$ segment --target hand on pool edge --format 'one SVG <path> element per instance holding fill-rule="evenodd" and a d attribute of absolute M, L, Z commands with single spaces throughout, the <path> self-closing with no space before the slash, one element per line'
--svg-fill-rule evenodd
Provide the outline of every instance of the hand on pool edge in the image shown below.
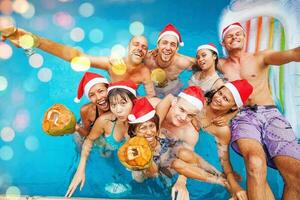
<path fill-rule="evenodd" d="M 81 191 L 84 185 L 85 181 L 85 172 L 80 170 L 78 172 L 77 170 L 71 182 L 65 195 L 65 197 L 71 198 L 70 197 L 72 196 L 76 189 L 79 184 L 80 184 L 80 191 Z"/>

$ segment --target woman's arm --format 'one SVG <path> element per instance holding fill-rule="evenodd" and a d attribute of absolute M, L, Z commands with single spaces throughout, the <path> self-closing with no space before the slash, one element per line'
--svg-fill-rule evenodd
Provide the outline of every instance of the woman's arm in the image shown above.
<path fill-rule="evenodd" d="M 221 164 L 224 171 L 225 176 L 230 186 L 230 191 L 234 197 L 240 200 L 246 200 L 247 198 L 246 192 L 240 187 L 236 180 L 234 176 L 234 173 L 230 162 L 229 151 L 229 146 L 231 134 L 230 129 L 227 125 L 226 127 L 218 127 L 218 132 L 216 136 L 216 138 L 218 153 Z"/>
<path fill-rule="evenodd" d="M 172 102 L 175 98 L 172 94 L 168 94 L 164 99 L 160 101 L 160 102 L 156 107 L 156 112 L 160 119 L 160 125 L 162 122 L 165 118 L 171 106 Z"/>

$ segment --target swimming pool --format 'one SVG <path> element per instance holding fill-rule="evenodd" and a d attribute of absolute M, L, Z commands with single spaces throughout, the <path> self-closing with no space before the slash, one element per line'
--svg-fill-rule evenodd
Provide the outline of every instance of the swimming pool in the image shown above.
<path fill-rule="evenodd" d="M 79 117 L 79 108 L 85 101 L 78 105 L 73 102 L 77 89 L 77 85 L 82 73 L 75 72 L 71 69 L 70 64 L 36 49 L 38 58 L 29 61 L 23 50 L 12 47 L 12 55 L 6 55 L 11 50 L 7 46 L 1 43 L 1 49 L 5 48 L 5 57 L 1 57 L 0 64 L 1 87 L 0 94 L 0 129 L 1 133 L 0 146 L 0 194 L 17 194 L 33 196 L 64 196 L 78 162 L 78 156 L 72 136 L 52 137 L 43 133 L 41 127 L 42 118 L 45 110 L 55 103 L 61 103 L 67 106 Z M 109 55 L 112 48 L 122 54 L 126 51 L 126 46 L 132 34 L 143 30 L 149 40 L 150 49 L 154 47 L 158 33 L 164 25 L 170 22 L 175 24 L 181 32 L 185 45 L 179 52 L 194 57 L 196 47 L 201 43 L 214 42 L 221 49 L 218 37 L 218 21 L 223 9 L 231 2 L 223 1 L 212 5 L 210 0 L 192 1 L 169 1 L 147 0 L 138 1 L 132 0 L 106 0 L 96 3 L 91 1 L 51 0 L 33 1 L 34 13 L 32 17 L 32 10 L 26 14 L 12 13 L 17 25 L 47 38 L 83 49 L 87 53 L 95 55 Z M 82 192 L 77 191 L 74 195 L 84 197 L 160 199 L 170 198 L 168 191 L 160 180 L 149 180 L 141 184 L 132 181 L 130 173 L 126 170 L 114 159 L 104 159 L 98 155 L 98 151 L 94 150 L 89 160 L 87 171 L 87 180 Z M 188 185 L 191 199 L 224 199 L 229 194 L 219 186 L 189 180 Z M 220 167 L 214 143 L 209 135 L 203 134 L 195 150 L 213 164 Z M 268 180 L 277 199 L 281 196 L 283 183 L 277 171 L 269 168 L 268 175 Z M 233 168 L 244 176 L 242 186 L 245 187 L 245 168 L 242 159 L 232 151 L 231 153 Z M 182 80 L 187 80 L 191 73 L 185 71 L 181 76 Z M 107 76 L 105 72 L 92 69 L 91 71 L 102 73 Z M 136 21 L 143 23 L 138 23 L 132 24 Z"/>

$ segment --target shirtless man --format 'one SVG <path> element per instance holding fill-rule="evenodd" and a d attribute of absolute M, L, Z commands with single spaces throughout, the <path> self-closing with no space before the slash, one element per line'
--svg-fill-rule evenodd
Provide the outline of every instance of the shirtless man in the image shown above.
<path fill-rule="evenodd" d="M 18 28 L 12 33 L 6 34 L 6 29 L 2 30 L 2 41 L 9 39 L 16 47 L 20 47 L 19 42 L 19 38 L 24 35 L 28 34 L 34 37 L 36 41 L 37 48 L 54 55 L 69 62 L 71 62 L 73 58 L 78 57 L 85 57 L 89 59 L 92 67 L 103 69 L 108 71 L 112 82 L 123 80 L 131 80 L 137 84 L 144 83 L 147 96 L 154 96 L 155 94 L 153 84 L 151 80 L 150 71 L 143 63 L 144 57 L 146 56 L 148 48 L 148 44 L 147 39 L 143 36 L 136 36 L 132 37 L 128 45 L 128 56 L 122 59 L 128 69 L 123 73 L 114 73 L 112 66 L 115 63 L 111 62 L 115 59 L 111 59 L 108 57 L 104 57 L 98 56 L 98 57 L 86 55 L 74 48 L 54 42 L 45 38 L 40 37 L 24 30 Z M 7 31 L 12 31 L 9 28 Z"/>
<path fill-rule="evenodd" d="M 281 114 L 275 106 L 272 98 L 268 83 L 268 77 L 269 65 L 279 65 L 294 61 L 300 62 L 300 47 L 280 52 L 269 50 L 262 51 L 255 53 L 248 53 L 243 50 L 245 43 L 245 32 L 242 26 L 238 23 L 233 23 L 223 29 L 222 36 L 222 44 L 227 51 L 229 57 L 220 60 L 220 64 L 219 69 L 228 80 L 244 79 L 248 80 L 253 86 L 254 90 L 247 103 L 248 107 L 243 108 L 232 121 L 231 130 L 232 128 L 232 145 L 235 150 L 241 153 L 244 158 L 247 171 L 247 190 L 248 198 L 258 200 L 275 199 L 266 180 L 267 164 L 278 169 L 285 182 L 283 199 L 300 199 L 300 144 L 297 143 L 296 137 L 289 123 Z"/>
<path fill-rule="evenodd" d="M 198 133 L 191 122 L 193 118 L 197 116 L 202 108 L 205 102 L 205 98 L 201 89 L 195 86 L 192 86 L 187 88 L 180 93 L 176 99 L 173 95 L 169 95 L 158 104 L 156 108 L 156 112 L 160 117 L 160 129 L 161 133 L 172 139 L 181 143 L 183 147 L 187 148 L 193 151 L 199 137 Z M 189 194 L 186 187 L 186 177 L 180 175 L 177 180 L 172 189 L 172 199 L 175 199 L 175 192 L 178 191 L 177 200 L 184 200 L 189 199 Z"/>
<path fill-rule="evenodd" d="M 164 70 L 166 74 L 166 80 L 162 83 L 156 83 L 155 88 L 156 96 L 162 98 L 170 93 L 177 96 L 182 89 L 183 89 L 183 85 L 178 78 L 179 74 L 184 70 L 192 66 L 195 62 L 194 58 L 189 57 L 177 53 L 179 46 L 184 46 L 179 32 L 172 24 L 168 24 L 161 32 L 158 38 L 157 43 L 157 48 L 149 52 L 146 56 L 144 62 L 147 67 L 152 71 L 155 69 L 160 68 Z"/>

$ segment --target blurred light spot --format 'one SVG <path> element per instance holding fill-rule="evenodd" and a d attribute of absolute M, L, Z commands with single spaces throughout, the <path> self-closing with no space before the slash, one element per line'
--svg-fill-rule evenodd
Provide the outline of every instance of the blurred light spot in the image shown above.
<path fill-rule="evenodd" d="M 15 0 L 13 3 L 13 7 L 14 11 L 18 13 L 23 14 L 29 9 L 29 3 L 25 0 Z"/>
<path fill-rule="evenodd" d="M 28 127 L 30 120 L 29 112 L 27 110 L 23 109 L 21 110 L 19 110 L 16 114 L 16 116 L 13 123 L 13 128 L 16 130 L 14 131 L 22 132 Z"/>
<path fill-rule="evenodd" d="M 51 80 L 52 76 L 52 71 L 48 68 L 43 68 L 39 70 L 38 75 L 38 79 L 43 82 L 49 82 Z"/>
<path fill-rule="evenodd" d="M 111 50 L 111 57 L 121 57 L 121 58 L 125 56 L 126 54 L 126 48 L 123 46 L 119 44 L 115 45 L 114 45 Z"/>
<path fill-rule="evenodd" d="M 12 92 L 11 93 L 11 102 L 14 106 L 19 105 L 22 103 L 24 103 L 25 96 L 24 95 L 24 90 L 22 90 L 18 88 L 14 88 Z"/>
<path fill-rule="evenodd" d="M 92 29 L 89 33 L 89 38 L 91 42 L 95 43 L 99 43 L 103 40 L 103 36 L 104 36 L 102 31 L 99 29 Z"/>
<path fill-rule="evenodd" d="M 49 27 L 48 23 L 48 19 L 47 21 L 44 17 L 40 17 L 41 16 L 37 17 L 34 17 L 34 18 L 30 20 L 30 25 L 32 28 L 32 29 L 40 31 L 47 29 L 48 25 Z"/>
<path fill-rule="evenodd" d="M 11 14 L 13 10 L 12 5 L 12 1 L 10 0 L 4 0 L 0 1 L 0 12 L 6 15 L 10 15 Z"/>
<path fill-rule="evenodd" d="M 111 56 L 110 61 L 112 65 L 112 72 L 117 75 L 122 75 L 126 72 L 127 68 L 127 67 L 123 59 L 121 58 L 115 58 L 112 57 Z"/>
<path fill-rule="evenodd" d="M 24 87 L 25 91 L 29 92 L 33 92 L 37 90 L 38 87 L 40 82 L 39 82 L 35 79 L 31 77 L 29 77 L 23 84 L 23 89 Z"/>
<path fill-rule="evenodd" d="M 94 6 L 90 3 L 84 3 L 80 5 L 79 10 L 79 14 L 84 17 L 89 17 L 93 15 L 94 11 Z"/>
<path fill-rule="evenodd" d="M 9 27 L 15 27 L 15 21 L 12 17 L 8 16 L 0 16 L 0 29 L 1 29 Z"/>
<path fill-rule="evenodd" d="M 35 13 L 35 7 L 31 4 L 29 2 L 29 7 L 27 11 L 24 13 L 22 15 L 23 18 L 29 19 L 33 17 Z"/>
<path fill-rule="evenodd" d="M 95 46 L 91 48 L 87 51 L 88 56 L 89 55 L 98 56 L 100 56 L 100 54 L 101 48 L 100 48 L 96 46 Z"/>
<path fill-rule="evenodd" d="M 25 145 L 26 149 L 28 149 L 30 151 L 34 151 L 38 149 L 39 147 L 39 143 L 38 139 L 34 136 L 28 136 L 25 140 Z"/>
<path fill-rule="evenodd" d="M 20 46 L 24 49 L 28 49 L 33 48 L 33 47 L 35 43 L 34 38 L 33 39 L 32 35 L 26 34 L 22 36 L 21 36 L 19 40 L 19 42 Z"/>
<path fill-rule="evenodd" d="M 18 187 L 14 186 L 10 186 L 6 191 L 6 196 L 9 200 L 11 198 L 12 200 L 18 197 L 20 197 L 21 193 L 20 189 Z"/>
<path fill-rule="evenodd" d="M 12 148 L 10 146 L 4 145 L 6 146 L 2 146 L 0 149 L 0 157 L 1 159 L 6 161 L 12 159 L 14 153 Z"/>
<path fill-rule="evenodd" d="M 71 68 L 75 71 L 86 71 L 90 68 L 91 64 L 89 58 L 81 56 L 82 57 L 74 57 L 71 61 Z"/>
<path fill-rule="evenodd" d="M 70 37 L 73 41 L 78 42 L 79 42 L 83 40 L 85 35 L 83 29 L 77 27 L 73 29 L 72 29 L 70 33 Z"/>
<path fill-rule="evenodd" d="M 149 39 L 150 43 L 156 46 L 157 45 L 157 41 L 159 34 L 159 32 L 155 32 L 157 31 L 153 32 L 152 32 L 149 37 Z"/>
<path fill-rule="evenodd" d="M 166 78 L 166 73 L 163 69 L 159 68 L 154 69 L 151 73 L 151 77 L 152 81 L 156 83 L 157 84 L 163 84 L 166 80 L 167 76 Z"/>
<path fill-rule="evenodd" d="M 43 56 L 37 53 L 34 54 L 29 57 L 29 63 L 32 67 L 37 68 L 41 67 L 43 64 Z"/>
<path fill-rule="evenodd" d="M 14 139 L 15 135 L 15 134 L 14 130 L 10 127 L 4 127 L 1 131 L 1 137 L 3 141 L 8 142 L 12 141 Z"/>
<path fill-rule="evenodd" d="M 65 12 L 57 12 L 59 13 L 54 14 L 53 19 L 53 23 L 57 25 L 67 29 L 70 28 L 74 26 L 74 20 L 72 16 Z"/>
<path fill-rule="evenodd" d="M 129 29 L 130 33 L 135 36 L 138 35 L 142 35 L 144 32 L 144 26 L 141 22 L 137 21 L 136 21 L 132 23 L 131 22 Z"/>
<path fill-rule="evenodd" d="M 7 80 L 4 76 L 0 76 L 0 91 L 3 91 L 7 88 L 8 84 Z"/>
<path fill-rule="evenodd" d="M 0 59 L 9 59 L 11 57 L 13 52 L 12 49 L 8 44 L 0 42 Z"/>

